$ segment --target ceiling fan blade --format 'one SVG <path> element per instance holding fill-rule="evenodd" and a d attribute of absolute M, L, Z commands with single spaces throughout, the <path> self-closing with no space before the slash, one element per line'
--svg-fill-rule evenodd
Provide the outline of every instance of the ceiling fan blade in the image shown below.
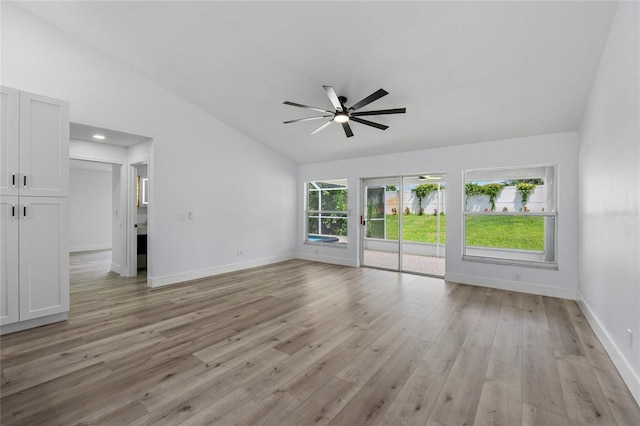
<path fill-rule="evenodd" d="M 380 89 L 377 91 L 365 98 L 353 105 L 349 108 L 350 111 L 354 111 L 359 109 L 380 98 L 388 94 L 384 89 Z"/>
<path fill-rule="evenodd" d="M 383 130 L 386 130 L 389 126 L 384 125 L 355 117 L 352 116 L 350 119 L 351 120 L 358 123 L 367 125 L 373 127 Z"/>
<path fill-rule="evenodd" d="M 334 89 L 332 86 L 326 86 L 322 85 L 329 99 L 334 107 L 337 111 L 341 111 L 343 110 L 342 106 Z"/>
<path fill-rule="evenodd" d="M 311 132 L 310 135 L 311 135 L 315 134 L 319 132 L 328 126 L 333 122 L 333 119 L 332 119 L 318 128 Z"/>
<path fill-rule="evenodd" d="M 341 123 L 344 130 L 347 138 L 354 136 L 354 135 L 347 121 L 343 123 Z"/>
<path fill-rule="evenodd" d="M 333 112 L 328 110 L 316 107 L 309 106 L 292 102 L 288 101 L 286 101 L 282 104 L 293 106 L 309 109 L 317 111 L 326 113 L 333 114 Z"/>
<path fill-rule="evenodd" d="M 354 112 L 350 114 L 352 117 L 357 116 L 380 115 L 387 114 L 395 114 L 406 113 L 406 108 L 396 108 L 394 109 L 378 110 L 372 111 L 368 111 Z"/>
<path fill-rule="evenodd" d="M 332 116 L 328 115 L 323 115 L 325 116 L 320 116 L 304 118 L 286 121 L 282 122 L 285 124 L 288 124 L 297 122 L 314 120 L 324 118 L 329 118 Z"/>

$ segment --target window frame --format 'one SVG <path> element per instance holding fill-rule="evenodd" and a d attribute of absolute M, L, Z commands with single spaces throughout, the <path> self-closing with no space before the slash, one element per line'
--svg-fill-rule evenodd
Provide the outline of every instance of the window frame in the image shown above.
<path fill-rule="evenodd" d="M 340 179 L 323 179 L 311 180 L 304 183 L 304 189 L 305 193 L 304 202 L 304 244 L 319 245 L 325 246 L 329 245 L 337 247 L 345 247 L 348 243 L 348 223 L 349 213 L 348 204 L 349 194 L 348 179 L 344 178 Z M 315 241 L 309 240 L 310 233 L 309 230 L 309 220 L 313 218 L 318 220 L 318 234 L 313 235 L 323 236 L 322 231 L 322 219 L 345 219 L 347 226 L 347 233 L 344 237 L 346 241 Z M 322 209 L 322 198 L 321 191 L 346 191 L 346 210 L 334 210 Z M 309 209 L 310 185 L 316 186 L 313 191 L 318 192 L 318 205 L 319 209 Z M 340 182 L 344 182 L 343 187 L 327 188 L 320 188 L 315 184 L 321 182 L 331 183 Z M 335 215 L 343 215 L 341 216 L 333 216 Z"/>
<path fill-rule="evenodd" d="M 558 164 L 544 164 L 529 166 L 531 165 L 475 169 L 468 169 L 463 171 L 462 188 L 463 203 L 462 232 L 462 260 L 464 261 L 526 267 L 555 270 L 559 270 L 558 255 L 558 220 L 559 216 L 558 201 Z M 543 211 L 469 211 L 467 204 L 466 184 L 475 180 L 469 180 L 467 176 L 471 173 L 476 173 L 488 175 L 495 171 L 497 175 L 512 173 L 520 170 L 535 169 L 544 168 L 544 178 L 545 192 L 551 191 L 545 198 Z M 467 220 L 468 216 L 484 216 L 503 217 L 508 216 L 531 217 L 540 217 L 549 218 L 554 228 L 548 232 L 548 226 L 545 219 L 544 236 L 544 249 L 541 253 L 541 259 L 527 259 L 505 256 L 505 257 L 485 255 L 474 253 L 468 253 L 468 249 L 479 252 L 483 250 L 488 252 L 521 253 L 538 253 L 534 251 L 493 247 L 467 246 Z M 544 259 L 549 255 L 553 257 L 549 260 Z M 494 178 L 495 181 L 508 179 Z M 528 178 L 525 175 L 516 179 Z M 547 241 L 550 237 L 554 241 Z M 546 203 L 550 204 L 548 209 Z"/>

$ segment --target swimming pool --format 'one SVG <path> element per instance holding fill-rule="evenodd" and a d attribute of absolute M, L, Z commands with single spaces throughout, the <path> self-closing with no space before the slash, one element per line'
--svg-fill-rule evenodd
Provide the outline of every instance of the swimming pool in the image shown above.
<path fill-rule="evenodd" d="M 312 235 L 308 235 L 308 237 L 307 241 L 312 242 L 337 242 L 340 240 L 336 237 L 328 236 Z"/>

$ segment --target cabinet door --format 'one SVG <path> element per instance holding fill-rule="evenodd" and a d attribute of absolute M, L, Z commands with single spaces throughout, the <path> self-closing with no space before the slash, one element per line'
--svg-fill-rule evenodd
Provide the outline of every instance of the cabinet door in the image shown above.
<path fill-rule="evenodd" d="M 0 195 L 18 195 L 18 190 L 17 186 L 19 175 L 19 92 L 13 89 L 4 87 L 0 87 L 0 96 L 1 100 L 0 109 Z"/>
<path fill-rule="evenodd" d="M 63 198 L 45 197 L 20 197 L 19 249 L 20 281 L 20 321 L 68 311 L 69 307 L 69 266 L 68 243 L 68 200 Z"/>
<path fill-rule="evenodd" d="M 21 196 L 44 196 L 61 197 L 68 196 L 69 176 L 69 110 L 68 103 L 47 97 L 24 92 L 20 92 L 20 142 L 19 155 L 20 169 L 19 190 Z"/>
<path fill-rule="evenodd" d="M 12 196 L 1 196 L 0 201 L 0 239 L 0 325 L 10 324 L 19 320 L 18 277 L 18 197 Z"/>

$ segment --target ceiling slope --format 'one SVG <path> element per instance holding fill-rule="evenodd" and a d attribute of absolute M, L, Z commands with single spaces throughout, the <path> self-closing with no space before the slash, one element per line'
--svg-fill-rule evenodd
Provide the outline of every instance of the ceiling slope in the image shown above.
<path fill-rule="evenodd" d="M 130 68 L 299 164 L 577 130 L 617 5 L 617 2 L 539 1 L 517 2 L 217 2 L 124 2 L 48 2 L 19 2 L 22 7 Z M 308 134 L 319 125 L 313 121 L 284 125 L 283 121 L 312 116 L 301 109 L 283 105 L 285 100 L 332 109 L 322 85 L 332 85 L 338 94 L 354 102 L 381 88 L 390 92 L 371 109 L 407 107 L 407 114 L 376 117 L 377 121 L 390 127 L 384 131 L 353 122 L 354 137 L 346 139 L 341 126 L 331 126 L 313 136 Z"/>

